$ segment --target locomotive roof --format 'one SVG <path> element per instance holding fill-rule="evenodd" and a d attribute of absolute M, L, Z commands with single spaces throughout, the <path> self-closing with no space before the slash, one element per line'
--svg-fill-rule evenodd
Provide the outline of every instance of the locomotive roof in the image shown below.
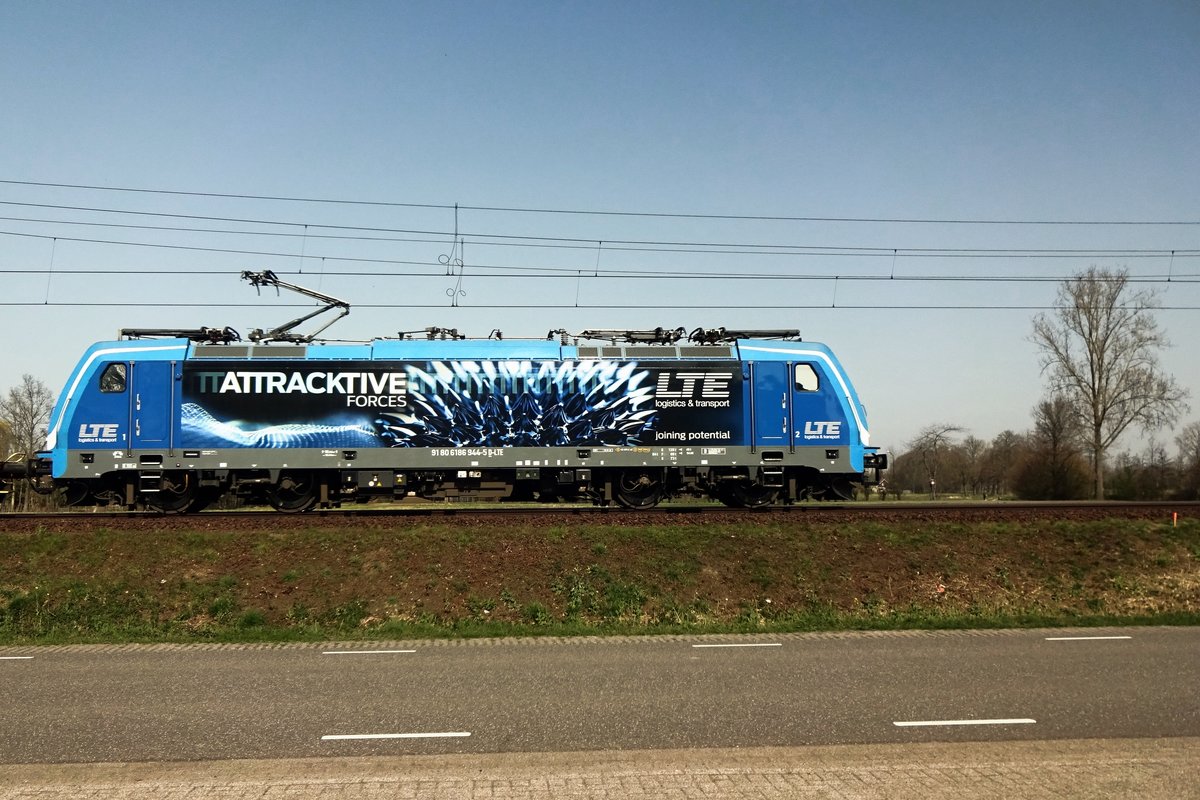
<path fill-rule="evenodd" d="M 474 359 L 509 360 L 577 360 L 596 359 L 690 361 L 719 360 L 744 360 L 785 361 L 820 355 L 821 360 L 833 359 L 833 354 L 825 344 L 809 341 L 766 339 L 744 339 L 718 344 L 699 344 L 680 342 L 675 344 L 613 343 L 585 344 L 539 339 L 379 339 L 362 343 L 314 342 L 305 344 L 236 342 L 213 344 L 180 337 L 146 339 L 128 339 L 94 344 L 88 354 L 102 351 L 107 355 L 145 360 L 359 360 L 364 361 Z"/>
<path fill-rule="evenodd" d="M 316 343 L 304 345 L 266 344 L 236 344 L 226 345 L 190 344 L 188 359 L 315 360 L 443 360 L 447 359 L 544 360 L 614 359 L 625 360 L 746 360 L 749 356 L 741 351 L 757 346 L 757 360 L 787 360 L 784 356 L 790 351 L 793 360 L 803 352 L 830 353 L 825 346 L 815 342 L 785 342 L 765 340 L 742 340 L 736 343 L 712 345 L 677 344 L 607 344 L 599 345 L 569 344 L 535 339 L 469 340 L 378 340 L 363 344 Z M 779 350 L 779 359 L 771 353 Z"/>

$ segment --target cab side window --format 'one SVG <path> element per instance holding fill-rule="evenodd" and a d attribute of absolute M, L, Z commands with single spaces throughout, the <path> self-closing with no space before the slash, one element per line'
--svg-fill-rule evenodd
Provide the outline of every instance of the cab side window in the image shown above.
<path fill-rule="evenodd" d="M 800 363 L 795 365 L 794 372 L 794 387 L 797 392 L 818 392 L 820 389 L 820 380 L 817 372 L 811 364 Z"/>
<path fill-rule="evenodd" d="M 121 393 L 126 390 L 127 382 L 127 365 L 124 363 L 111 363 L 105 368 L 100 377 L 100 391 L 103 393 Z"/>

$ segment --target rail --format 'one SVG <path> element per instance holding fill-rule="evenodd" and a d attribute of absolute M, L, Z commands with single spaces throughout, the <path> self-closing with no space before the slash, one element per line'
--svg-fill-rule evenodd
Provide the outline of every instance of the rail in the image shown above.
<path fill-rule="evenodd" d="M 156 529 L 183 529 L 197 525 L 208 527 L 218 520 L 233 527 L 268 530 L 293 528 L 322 523 L 343 524 L 346 519 L 390 519 L 442 517 L 527 517 L 531 524 L 542 525 L 554 517 L 624 520 L 692 516 L 718 522 L 752 517 L 761 521 L 832 522 L 869 517 L 882 520 L 924 518 L 932 522 L 1095 519 L 1122 518 L 1159 520 L 1170 525 L 1175 520 L 1200 519 L 1200 501 L 1147 501 L 1143 502 L 1097 501 L 935 503 L 909 502 L 806 503 L 739 510 L 716 504 L 666 504 L 643 510 L 564 504 L 489 504 L 429 503 L 400 506 L 354 506 L 310 511 L 302 514 L 280 514 L 271 510 L 213 510 L 192 514 L 165 514 L 153 511 L 120 511 L 0 512 L 0 532 L 35 528 L 48 522 L 72 523 L 80 526 L 103 525 L 116 519 L 139 521 Z"/>

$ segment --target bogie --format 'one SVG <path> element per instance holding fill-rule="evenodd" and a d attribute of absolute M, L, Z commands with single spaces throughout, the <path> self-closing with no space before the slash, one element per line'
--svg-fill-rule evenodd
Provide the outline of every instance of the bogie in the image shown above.
<path fill-rule="evenodd" d="M 305 511 L 313 507 L 317 502 L 319 490 L 319 477 L 311 471 L 282 471 L 276 483 L 268 487 L 265 491 L 267 501 L 275 510 L 287 513 L 296 513 Z"/>
<path fill-rule="evenodd" d="M 141 499 L 150 509 L 166 513 L 181 513 L 189 510 L 196 498 L 196 476 L 188 471 L 165 471 L 151 480 L 142 480 Z"/>
<path fill-rule="evenodd" d="M 665 481 L 662 471 L 645 469 L 625 469 L 617 474 L 615 494 L 617 502 L 624 507 L 632 509 L 643 509 L 655 507 L 665 496 Z"/>

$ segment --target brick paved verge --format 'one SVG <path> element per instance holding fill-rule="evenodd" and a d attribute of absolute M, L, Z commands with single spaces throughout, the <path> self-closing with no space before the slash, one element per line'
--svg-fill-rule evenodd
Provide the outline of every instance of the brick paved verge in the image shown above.
<path fill-rule="evenodd" d="M 1183 800 L 1200 796 L 1200 738 L 825 746 L 817 747 L 555 753 L 118 764 L 0 765 L 0 798 L 22 800 L 161 798 L 168 800 L 371 800 L 387 798 L 434 800 L 469 798 L 572 800 L 576 798 L 755 798 L 835 798 L 839 800 L 935 800 L 942 798 L 1137 798 L 1141 800 Z"/>

